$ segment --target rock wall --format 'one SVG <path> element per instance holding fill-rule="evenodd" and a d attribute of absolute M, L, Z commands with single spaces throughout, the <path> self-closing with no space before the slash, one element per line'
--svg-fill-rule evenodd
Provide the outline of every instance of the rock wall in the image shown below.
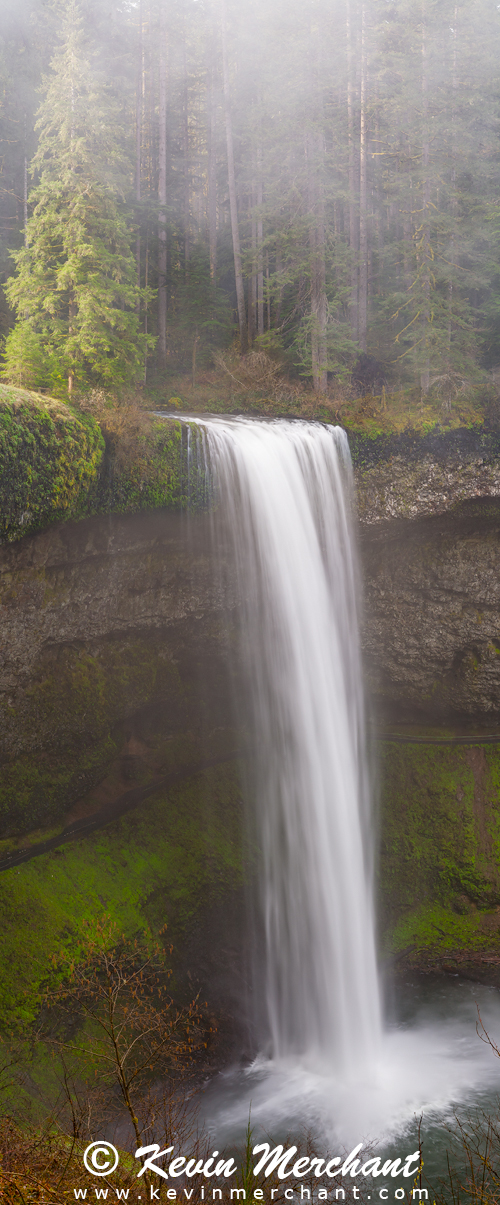
<path fill-rule="evenodd" d="M 386 951 L 422 967 L 443 968 L 489 979 L 500 973 L 500 746 L 493 738 L 500 735 L 500 508 L 497 436 L 460 432 L 449 438 L 393 444 L 389 455 L 362 447 L 356 455 L 361 552 L 365 598 L 363 641 L 365 664 L 380 802 L 379 914 Z"/>
<path fill-rule="evenodd" d="M 60 821 L 64 812 L 121 760 L 131 773 L 133 741 L 152 746 L 156 770 L 220 752 L 232 741 L 228 681 L 224 649 L 231 630 L 231 597 L 212 567 L 207 516 L 199 515 L 189 522 L 183 515 L 164 511 L 145 515 L 97 518 L 59 525 L 0 549 L 0 751 L 1 765 L 0 812 L 1 836 Z"/>
<path fill-rule="evenodd" d="M 208 517 L 165 510 L 126 516 L 110 515 L 63 523 L 0 548 L 0 855 L 101 805 L 135 783 L 152 783 L 169 769 L 186 769 L 186 789 L 159 794 L 98 836 L 48 853 L 21 868 L 2 872 L 0 902 L 11 960 L 17 947 L 32 1004 L 55 947 L 69 933 L 78 941 L 79 919 L 71 920 L 71 879 L 80 916 L 110 909 L 129 932 L 142 923 L 158 931 L 164 918 L 178 948 L 179 977 L 193 970 L 214 1000 L 232 1000 L 244 977 L 238 938 L 242 899 L 240 775 L 236 760 L 204 781 L 192 777 L 193 767 L 205 760 L 236 758 L 241 738 L 234 726 L 228 663 L 233 660 L 237 605 L 224 548 L 221 573 L 214 571 Z M 459 433 L 454 443 L 377 446 L 367 440 L 353 448 L 359 500 L 361 557 L 365 587 L 364 648 L 373 727 L 446 739 L 458 733 L 471 740 L 470 747 L 377 743 L 382 825 L 380 889 L 384 922 L 392 948 L 451 952 L 466 945 L 497 951 L 499 923 L 498 821 L 499 746 L 482 747 L 473 737 L 500 732 L 499 580 L 500 492 L 496 445 L 491 439 Z M 43 957 L 35 970 L 30 932 L 34 909 L 43 920 Z M 150 832 L 152 819 L 162 830 L 161 842 Z M 129 842 L 138 841 L 135 860 L 129 857 Z"/>
<path fill-rule="evenodd" d="M 369 687 L 378 721 L 398 721 L 451 725 L 473 732 L 498 727 L 500 720 L 500 500 L 493 499 L 464 503 L 448 514 L 413 520 L 380 523 L 363 531 L 362 546 L 366 602 L 364 632 L 365 660 Z"/>
<path fill-rule="evenodd" d="M 208 517 L 160 511 L 127 517 L 108 516 L 63 523 L 0 548 L 0 861 L 3 867 L 21 851 L 112 805 L 132 789 L 147 788 L 148 798 L 102 828 L 0 872 L 0 905 L 3 978 L 0 990 L 0 1026 L 36 1014 L 40 990 L 61 947 L 85 941 L 85 925 L 106 913 L 128 937 L 144 928 L 174 946 L 175 991 L 190 997 L 198 990 L 219 1013 L 226 1046 L 230 1047 L 236 999 L 242 995 L 243 835 L 238 732 L 234 729 L 226 647 L 232 636 L 234 605 L 230 587 L 213 568 Z M 182 780 L 167 789 L 162 783 L 171 770 Z"/>
<path fill-rule="evenodd" d="M 500 745 L 475 742 L 466 745 L 385 741 L 376 743 L 380 790 L 380 857 L 378 869 L 378 903 L 383 944 L 388 954 L 401 954 L 420 965 L 440 966 L 454 962 L 453 971 L 464 970 L 464 962 L 472 959 L 471 974 L 481 978 L 483 956 L 500 971 Z"/>
<path fill-rule="evenodd" d="M 375 527 L 391 519 L 416 519 L 448 513 L 470 499 L 500 497 L 500 433 L 496 430 L 469 430 L 463 428 L 444 433 L 433 433 L 423 436 L 410 432 L 372 438 L 350 435 L 349 439 L 355 470 L 359 516 L 363 526 Z"/>

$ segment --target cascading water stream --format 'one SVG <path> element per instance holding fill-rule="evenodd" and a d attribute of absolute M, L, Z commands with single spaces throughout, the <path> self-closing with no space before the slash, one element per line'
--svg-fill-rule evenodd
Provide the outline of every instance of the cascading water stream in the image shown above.
<path fill-rule="evenodd" d="M 229 1071 L 208 1095 L 209 1124 L 218 1133 L 245 1132 L 251 1107 L 252 1123 L 284 1134 L 303 1123 L 328 1140 L 352 1143 L 368 1136 L 386 1139 L 427 1115 L 431 1143 L 444 1115 L 449 1118 L 461 1103 L 476 1101 L 479 1109 L 499 1082 L 498 1065 L 476 1035 L 476 994 L 467 984 L 452 1013 L 417 1011 L 413 1020 L 382 1027 L 375 949 L 372 892 L 372 836 L 365 747 L 364 712 L 358 625 L 359 585 L 351 520 L 352 478 L 347 438 L 340 428 L 298 421 L 187 418 L 188 490 L 193 506 L 210 505 L 214 518 L 214 551 L 229 531 L 239 587 L 241 622 L 241 655 L 247 683 L 242 717 L 251 730 L 253 776 L 251 801 L 259 853 L 259 940 L 255 962 L 254 993 L 261 1005 L 258 1033 L 261 1054 L 245 1071 Z M 500 1042 L 500 1019 L 496 1000 L 481 998 L 481 1015 Z"/>
<path fill-rule="evenodd" d="M 242 635 L 256 751 L 255 792 L 262 863 L 260 882 L 265 949 L 259 952 L 257 992 L 264 995 L 266 1017 L 263 1044 L 273 1059 L 301 1057 L 316 1063 L 325 1059 L 346 1073 L 376 1057 L 381 1031 L 371 884 L 371 837 L 365 754 L 363 694 L 359 654 L 357 573 L 350 517 L 352 491 L 349 448 L 342 429 L 298 422 L 213 421 L 203 427 L 208 456 L 231 532 L 243 609 Z"/>

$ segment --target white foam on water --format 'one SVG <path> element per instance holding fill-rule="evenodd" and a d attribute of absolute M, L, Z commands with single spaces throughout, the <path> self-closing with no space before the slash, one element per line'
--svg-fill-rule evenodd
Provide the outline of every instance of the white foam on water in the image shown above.
<path fill-rule="evenodd" d="M 209 1128 L 218 1136 L 242 1136 L 248 1123 L 250 1109 L 253 1129 L 277 1136 L 281 1142 L 287 1135 L 296 1141 L 298 1133 L 313 1135 L 317 1144 L 339 1153 L 361 1142 L 378 1145 L 403 1136 L 423 1116 L 426 1127 L 452 1122 L 456 1111 L 490 1109 L 500 1088 L 500 1061 L 491 1048 L 477 1037 L 475 1002 L 464 1003 L 459 997 L 447 1018 L 439 1021 L 416 1019 L 412 1024 L 383 1032 L 377 1060 L 353 1074 L 340 1072 L 326 1061 L 291 1058 L 271 1061 L 260 1056 L 244 1071 L 229 1071 L 213 1083 L 203 1107 Z M 500 1005 L 491 997 L 482 1003 L 481 1012 L 491 1038 L 500 1042 Z"/>

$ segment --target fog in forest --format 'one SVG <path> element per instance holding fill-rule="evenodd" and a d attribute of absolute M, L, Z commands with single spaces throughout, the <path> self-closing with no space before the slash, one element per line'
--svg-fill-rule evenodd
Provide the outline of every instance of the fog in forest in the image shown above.
<path fill-rule="evenodd" d="M 487 387 L 500 356 L 498 7 L 490 0 L 275 0 L 244 5 L 230 0 L 80 0 L 4 0 L 0 22 L 1 72 L 0 251 L 2 336 L 4 379 L 64 396 L 68 387 L 146 385 L 160 398 L 177 375 L 229 363 L 231 352 L 255 350 L 321 394 L 354 383 L 359 393 L 412 386 L 446 401 Z"/>

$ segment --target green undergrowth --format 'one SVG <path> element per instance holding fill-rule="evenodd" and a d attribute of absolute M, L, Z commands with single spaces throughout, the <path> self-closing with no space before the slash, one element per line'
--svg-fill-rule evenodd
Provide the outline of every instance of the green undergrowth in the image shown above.
<path fill-rule="evenodd" d="M 415 943 L 425 948 L 480 947 L 497 943 L 500 920 L 500 749 L 496 746 L 442 746 L 399 744 L 386 741 L 381 744 L 380 767 L 380 899 L 388 947 L 397 950 Z"/>
<path fill-rule="evenodd" d="M 63 950 L 77 958 L 84 946 L 87 922 L 107 916 L 129 938 L 140 931 L 156 938 L 167 925 L 166 940 L 180 953 L 186 935 L 199 913 L 218 902 L 223 903 L 241 889 L 243 879 L 240 783 L 237 763 L 228 763 L 200 773 L 165 792 L 161 790 L 120 819 L 86 837 L 0 873 L 0 925 L 3 973 L 0 991 L 0 1026 L 13 1029 L 36 1018 L 44 985 L 52 978 L 54 964 Z"/>
<path fill-rule="evenodd" d="M 171 378 L 170 390 L 152 391 L 156 404 L 170 413 L 239 413 L 272 417 L 295 417 L 332 423 L 341 423 L 346 429 L 373 439 L 383 435 L 412 431 L 421 435 L 464 428 L 480 428 L 484 421 L 484 389 L 467 397 L 459 396 L 448 401 L 432 391 L 424 398 L 415 388 L 409 387 L 376 396 L 369 395 L 347 399 L 344 390 L 332 387 L 325 396 L 279 374 L 273 379 L 271 388 L 243 383 L 245 360 L 232 364 L 235 376 L 213 371 L 203 373 L 194 385 L 190 376 Z"/>
<path fill-rule="evenodd" d="M 348 432 L 358 433 L 373 440 L 390 434 L 410 432 L 423 436 L 457 430 L 461 428 L 480 430 L 484 422 L 484 416 L 480 406 L 470 401 L 455 402 L 445 409 L 440 399 L 415 400 L 414 390 L 402 390 L 383 396 L 369 396 L 343 402 L 339 408 L 339 419 Z"/>
<path fill-rule="evenodd" d="M 417 907 L 409 914 L 405 915 L 395 926 L 391 935 L 391 950 L 395 953 L 417 948 L 422 952 L 442 955 L 453 952 L 471 953 L 491 949 L 492 945 L 497 943 L 500 954 L 500 938 L 497 924 L 494 933 L 485 929 L 483 923 L 485 914 L 480 911 L 474 911 L 467 915 L 456 915 L 441 903 L 428 903 Z"/>

